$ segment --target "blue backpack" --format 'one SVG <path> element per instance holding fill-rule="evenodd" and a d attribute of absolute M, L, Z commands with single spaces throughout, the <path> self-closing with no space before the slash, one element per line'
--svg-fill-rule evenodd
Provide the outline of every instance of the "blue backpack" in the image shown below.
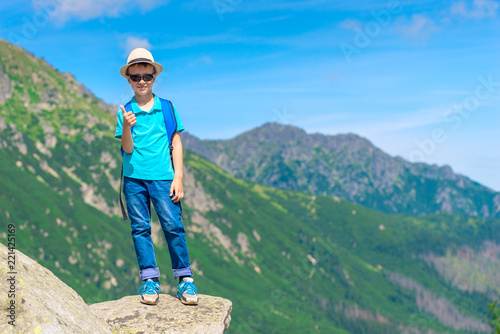
<path fill-rule="evenodd" d="M 168 142 L 170 153 L 170 157 L 173 170 L 174 168 L 172 154 L 173 148 L 172 143 L 173 137 L 177 129 L 177 121 L 174 112 L 174 108 L 171 101 L 164 99 L 160 98 L 163 117 L 165 122 L 165 125 L 167 132 L 171 136 L 168 138 Z M 123 162 L 122 164 L 120 182 L 120 188 L 119 199 L 120 207 L 124 221 L 128 218 L 123 202 L 121 193 L 122 191 L 123 167 Z M 124 107 L 127 112 L 132 111 L 132 105 L 130 100 Z M 125 154 L 122 146 L 121 151 L 122 156 Z M 131 132 L 133 132 L 133 127 L 132 125 Z"/>

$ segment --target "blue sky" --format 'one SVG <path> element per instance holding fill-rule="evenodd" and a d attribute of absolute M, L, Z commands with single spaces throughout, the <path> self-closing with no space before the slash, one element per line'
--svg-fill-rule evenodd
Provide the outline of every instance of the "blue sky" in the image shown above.
<path fill-rule="evenodd" d="M 325 134 L 356 133 L 368 139 L 385 152 L 408 160 L 450 165 L 454 170 L 500 192 L 500 134 L 500 2 L 491 0 L 437 1 L 283 1 L 216 0 L 196 1 L 125 0 L 21 0 L 0 3 L 0 37 L 12 42 L 45 59 L 60 71 L 73 73 L 76 79 L 108 103 L 123 104 L 130 99 L 132 91 L 118 72 L 133 47 L 148 47 L 165 71 L 158 77 L 155 89 L 157 94 L 174 102 L 187 129 L 202 139 L 224 139 L 271 121 L 299 126 L 309 133 L 318 132 Z"/>

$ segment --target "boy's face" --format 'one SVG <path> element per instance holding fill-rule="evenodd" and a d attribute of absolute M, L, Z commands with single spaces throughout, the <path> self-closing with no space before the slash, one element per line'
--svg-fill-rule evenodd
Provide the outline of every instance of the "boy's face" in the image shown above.
<path fill-rule="evenodd" d="M 153 83 L 155 82 L 155 77 L 150 81 L 146 81 L 142 77 L 139 82 L 132 81 L 129 76 L 128 81 L 130 84 L 136 95 L 145 96 L 151 94 L 152 92 Z M 153 66 L 149 64 L 138 64 L 128 67 L 128 75 L 138 75 L 153 74 L 154 70 Z"/>

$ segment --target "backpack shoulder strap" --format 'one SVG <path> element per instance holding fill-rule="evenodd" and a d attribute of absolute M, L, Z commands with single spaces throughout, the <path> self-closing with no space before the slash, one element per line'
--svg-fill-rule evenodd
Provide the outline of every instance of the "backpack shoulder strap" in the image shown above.
<path fill-rule="evenodd" d="M 131 100 L 126 104 L 124 106 L 126 111 L 129 112 L 127 111 L 132 111 L 132 106 L 131 104 L 132 100 Z"/>
<path fill-rule="evenodd" d="M 122 162 L 120 179 L 119 194 L 119 203 L 122 215 L 123 220 L 127 220 L 128 219 L 127 214 L 125 207 L 123 203 L 122 194 L 123 171 L 123 162 Z M 124 106 L 125 110 L 125 111 L 129 112 L 133 110 L 132 109 L 131 101 L 130 101 Z M 121 151 L 122 157 L 125 153 L 122 146 Z M 133 125 L 131 128 L 131 133 L 133 130 Z"/>
<path fill-rule="evenodd" d="M 164 99 L 160 98 L 162 109 L 162 111 L 164 119 L 167 132 L 169 136 L 169 147 L 171 151 L 172 149 L 172 140 L 174 135 L 177 130 L 177 121 L 175 117 L 174 108 L 171 102 L 171 101 Z"/>
<path fill-rule="evenodd" d="M 174 108 L 172 102 L 168 100 L 160 98 L 161 103 L 162 107 L 162 111 L 164 119 L 167 132 L 169 143 L 168 141 L 169 146 L 171 165 L 173 170 L 175 171 L 174 167 L 172 151 L 173 151 L 172 141 L 175 134 L 177 130 L 177 120 L 175 114 Z M 179 205 L 181 214 L 181 219 L 184 219 L 183 209 L 182 208 L 181 201 L 178 201 Z"/>
<path fill-rule="evenodd" d="M 126 112 L 130 112 L 133 111 L 131 101 L 132 103 L 131 99 L 124 107 Z M 132 132 L 134 127 L 134 126 L 132 126 L 131 129 Z"/>
<path fill-rule="evenodd" d="M 131 100 L 126 104 L 125 103 L 124 109 L 125 107 L 125 111 L 129 112 L 133 110 L 132 109 Z M 121 155 L 123 156 L 125 152 L 124 151 L 122 146 L 121 148 Z M 133 128 L 134 126 L 131 127 L 131 132 L 133 132 Z"/>

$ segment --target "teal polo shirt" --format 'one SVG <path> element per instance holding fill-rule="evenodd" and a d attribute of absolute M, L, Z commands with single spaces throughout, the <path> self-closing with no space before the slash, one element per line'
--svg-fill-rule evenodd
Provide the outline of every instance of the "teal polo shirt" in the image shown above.
<path fill-rule="evenodd" d="M 137 123 L 133 126 L 132 137 L 134 145 L 134 149 L 132 153 L 124 153 L 123 160 L 123 175 L 132 178 L 147 180 L 173 180 L 174 174 L 171 162 L 168 141 L 172 134 L 168 134 L 166 128 L 160 99 L 155 94 L 153 107 L 148 111 L 141 110 L 133 96 L 131 102 L 132 110 L 135 114 Z M 115 133 L 115 138 L 121 139 L 123 124 L 123 111 L 119 108 L 117 114 L 117 125 Z M 174 106 L 174 114 L 177 121 L 177 131 L 182 132 L 184 127 Z"/>

